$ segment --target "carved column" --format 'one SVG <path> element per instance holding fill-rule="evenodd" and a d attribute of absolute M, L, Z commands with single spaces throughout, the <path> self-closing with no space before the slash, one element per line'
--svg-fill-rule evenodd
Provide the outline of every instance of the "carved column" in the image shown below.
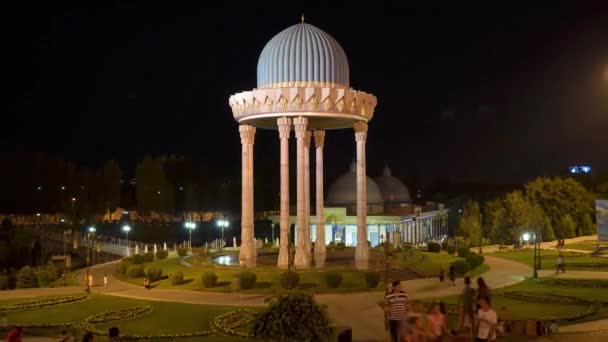
<path fill-rule="evenodd" d="M 280 245 L 277 265 L 281 268 L 287 268 L 289 265 L 289 234 L 290 230 L 289 211 L 289 141 L 291 129 L 291 119 L 284 117 L 277 120 L 280 142 Z"/>
<path fill-rule="evenodd" d="M 305 237 L 306 236 L 305 229 L 306 220 L 305 217 L 306 212 L 305 199 L 305 172 L 304 168 L 305 164 L 305 139 L 307 128 L 308 119 L 304 117 L 298 117 L 293 119 L 294 128 L 297 145 L 297 162 L 296 166 L 297 172 L 297 200 L 296 207 L 297 217 L 296 222 L 297 226 L 296 245 L 296 251 L 294 261 L 294 265 L 297 267 L 309 267 L 306 250 Z"/>
<path fill-rule="evenodd" d="M 309 266 L 312 262 L 312 254 L 311 250 L 312 248 L 311 237 L 310 214 L 310 148 L 312 132 L 307 130 L 305 134 L 304 143 L 304 184 L 305 206 L 305 240 L 307 263 Z"/>
<path fill-rule="evenodd" d="M 255 136 L 255 127 L 248 125 L 240 125 L 239 130 L 242 147 L 242 202 L 241 225 L 241 246 L 239 254 L 239 260 L 240 264 L 249 267 L 255 266 L 255 257 L 256 255 L 254 242 L 253 211 L 253 147 Z"/>
<path fill-rule="evenodd" d="M 367 123 L 359 121 L 354 124 L 356 142 L 357 160 L 356 170 L 357 186 L 357 243 L 355 255 L 355 267 L 358 269 L 368 269 L 369 247 L 367 244 L 367 234 L 366 213 L 367 205 L 366 192 L 367 188 L 366 183 L 366 151 L 365 147 L 367 135 L 368 127 Z"/>
<path fill-rule="evenodd" d="M 325 135 L 325 131 L 319 130 L 313 132 L 316 152 L 316 171 L 315 175 L 316 185 L 316 240 L 314 250 L 314 258 L 316 267 L 323 267 L 325 263 L 326 258 L 325 229 L 323 212 L 324 204 L 324 194 L 323 189 L 324 183 L 323 172 L 323 152 Z"/>

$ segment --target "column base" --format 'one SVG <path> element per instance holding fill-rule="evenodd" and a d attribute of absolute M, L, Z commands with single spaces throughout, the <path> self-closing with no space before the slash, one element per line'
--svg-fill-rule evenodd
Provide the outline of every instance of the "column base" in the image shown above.
<path fill-rule="evenodd" d="M 296 251 L 294 259 L 294 266 L 298 268 L 309 268 L 310 266 L 310 259 L 306 252 L 303 248 L 297 248 Z"/>
<path fill-rule="evenodd" d="M 358 270 L 368 270 L 369 268 L 369 260 L 367 259 L 356 259 L 355 262 L 355 268 Z"/>
<path fill-rule="evenodd" d="M 314 256 L 315 268 L 321 268 L 325 266 L 326 258 L 326 253 L 315 253 Z"/>
<path fill-rule="evenodd" d="M 367 246 L 367 242 L 363 242 L 365 243 L 358 243 L 356 247 L 355 256 L 355 268 L 361 270 L 363 270 L 368 269 L 369 265 L 369 247 Z"/>
<path fill-rule="evenodd" d="M 280 268 L 288 268 L 289 264 L 289 251 L 287 247 L 280 247 L 278 258 L 277 265 Z"/>

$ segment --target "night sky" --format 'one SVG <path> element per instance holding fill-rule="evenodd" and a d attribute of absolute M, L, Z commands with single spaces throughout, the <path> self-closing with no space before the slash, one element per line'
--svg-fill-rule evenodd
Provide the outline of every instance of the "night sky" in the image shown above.
<path fill-rule="evenodd" d="M 174 7 L 176 2 L 165 2 L 165 6 L 153 6 L 147 2 L 83 8 L 47 3 L 20 2 L 21 8 L 4 8 L 3 77 L 9 88 L 0 139 L 2 149 L 45 152 L 62 155 L 79 163 L 97 168 L 105 159 L 117 159 L 128 172 L 146 154 L 171 153 L 192 156 L 195 160 L 240 174 L 240 144 L 238 129 L 228 106 L 228 95 L 256 87 L 256 62 L 265 43 L 283 29 L 298 22 L 303 11 L 307 21 L 331 34 L 343 46 L 349 60 L 351 87 L 375 94 L 379 103 L 368 134 L 368 174 L 377 175 L 386 161 L 393 169 L 393 174 L 403 178 L 415 176 L 428 180 L 448 176 L 460 181 L 507 183 L 521 182 L 536 175 L 561 173 L 568 164 L 583 163 L 608 170 L 608 77 L 603 76 L 608 65 L 608 6 L 600 1 L 578 2 L 586 6 L 522 8 L 510 1 L 507 7 L 488 6 L 428 7 L 395 7 L 372 1 L 363 6 L 350 2 L 319 7 L 291 6 L 289 2 L 257 2 L 257 7 L 244 8 L 233 2 L 226 8 L 210 7 Z M 346 170 L 355 153 L 353 130 L 329 131 L 326 141 L 326 171 L 329 179 Z M 276 131 L 257 131 L 255 158 L 275 160 L 278 173 L 278 135 Z"/>

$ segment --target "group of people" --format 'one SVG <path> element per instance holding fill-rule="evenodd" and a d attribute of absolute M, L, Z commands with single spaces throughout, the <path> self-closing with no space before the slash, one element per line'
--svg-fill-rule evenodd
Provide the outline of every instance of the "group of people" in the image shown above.
<path fill-rule="evenodd" d="M 491 304 L 491 294 L 490 290 L 482 277 L 477 278 L 477 289 L 471 288 L 471 280 L 468 276 L 464 278 L 465 285 L 458 302 L 460 310 L 459 325 L 458 330 L 450 330 L 448 326 L 446 307 L 444 303 L 433 304 L 429 310 L 425 310 L 424 306 L 420 303 L 411 306 L 408 294 L 402 290 L 400 281 L 393 281 L 391 290 L 385 295 L 385 318 L 392 342 L 431 342 L 444 341 L 445 337 L 452 334 L 465 334 L 474 338 L 480 342 L 496 340 L 497 332 L 508 333 L 510 316 L 507 309 L 503 307 L 499 313 L 493 310 Z"/>
<path fill-rule="evenodd" d="M 13 326 L 6 339 L 6 342 L 22 342 L 23 326 Z M 109 329 L 108 334 L 109 342 L 120 342 L 120 332 L 117 327 L 113 327 Z M 74 336 L 66 330 L 63 330 L 57 342 L 74 342 L 75 340 Z M 94 335 L 88 331 L 82 338 L 82 342 L 94 342 Z"/>
<path fill-rule="evenodd" d="M 456 277 L 455 272 L 455 267 L 453 263 L 449 265 L 448 272 L 448 285 L 456 286 L 455 281 Z M 442 266 L 440 270 L 439 276 L 440 284 L 443 286 L 445 283 L 446 279 L 446 275 L 445 268 Z"/>

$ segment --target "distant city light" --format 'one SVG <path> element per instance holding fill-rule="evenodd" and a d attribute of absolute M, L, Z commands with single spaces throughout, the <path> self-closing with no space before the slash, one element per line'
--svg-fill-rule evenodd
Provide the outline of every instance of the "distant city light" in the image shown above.
<path fill-rule="evenodd" d="M 160 195 L 162 193 L 159 191 L 157 191 L 157 194 Z"/>
<path fill-rule="evenodd" d="M 61 186 L 61 188 L 60 186 L 61 190 L 65 190 L 65 186 Z"/>
<path fill-rule="evenodd" d="M 62 217 L 60 220 L 61 223 L 64 223 L 65 221 L 64 217 L 63 219 Z"/>
<path fill-rule="evenodd" d="M 92 227 L 88 227 L 90 228 L 88 229 L 90 233 L 94 233 L 96 232 L 96 228 L 94 226 L 90 226 Z"/>
<path fill-rule="evenodd" d="M 527 240 L 528 242 L 530 238 L 530 234 L 528 233 L 524 233 L 522 237 L 523 237 L 523 240 L 527 242 Z"/>
<path fill-rule="evenodd" d="M 74 198 L 73 196 L 71 200 L 73 201 L 71 202 L 73 202 L 77 201 L 76 200 L 75 196 Z"/>
<path fill-rule="evenodd" d="M 185 225 L 186 228 L 191 229 L 195 229 L 196 227 L 196 223 L 192 222 L 186 222 Z"/>
<path fill-rule="evenodd" d="M 36 216 L 40 217 L 42 215 L 39 213 L 37 213 Z"/>
<path fill-rule="evenodd" d="M 183 190 L 183 187 L 181 186 L 180 185 L 179 190 Z"/>
<path fill-rule="evenodd" d="M 128 215 L 129 212 L 127 211 L 123 211 L 122 214 L 124 215 Z"/>
<path fill-rule="evenodd" d="M 581 166 L 570 166 L 569 169 L 570 173 L 574 174 L 583 173 L 590 173 L 592 169 L 591 166 L 585 165 Z"/>
<path fill-rule="evenodd" d="M 38 185 L 37 190 L 42 190 L 42 188 L 43 187 L 39 186 Z"/>
<path fill-rule="evenodd" d="M 123 231 L 128 233 L 131 229 L 132 228 L 128 225 L 124 225 L 122 228 Z"/>

